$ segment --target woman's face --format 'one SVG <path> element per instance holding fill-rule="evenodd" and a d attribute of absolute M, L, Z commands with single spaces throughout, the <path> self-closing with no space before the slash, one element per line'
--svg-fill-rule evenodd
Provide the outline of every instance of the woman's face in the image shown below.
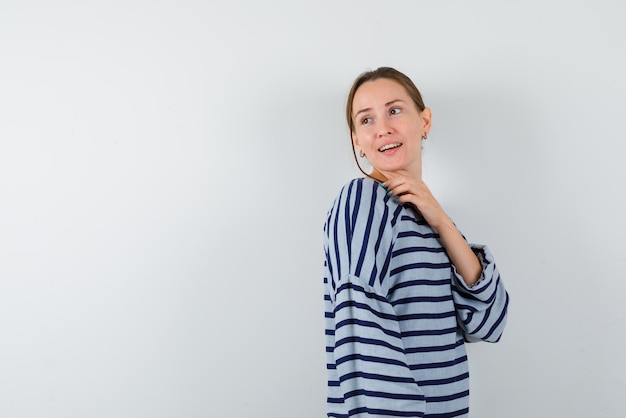
<path fill-rule="evenodd" d="M 427 108 L 420 112 L 403 86 L 394 80 L 383 78 L 366 82 L 359 87 L 354 97 L 353 104 L 353 111 L 354 131 L 351 136 L 358 152 L 364 152 L 369 161 L 375 169 L 382 173 L 395 173 L 414 176 L 421 178 L 421 138 L 430 131 L 430 110 Z"/>

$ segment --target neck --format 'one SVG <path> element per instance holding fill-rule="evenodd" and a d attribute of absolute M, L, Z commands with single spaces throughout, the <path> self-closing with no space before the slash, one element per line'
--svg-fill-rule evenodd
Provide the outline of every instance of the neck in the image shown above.
<path fill-rule="evenodd" d="M 405 169 L 407 170 L 389 171 L 379 170 L 374 168 L 369 176 L 380 182 L 385 182 L 390 179 L 395 177 L 402 176 L 413 178 L 418 180 L 422 180 L 422 173 L 421 166 L 415 167 L 411 170 Z"/>

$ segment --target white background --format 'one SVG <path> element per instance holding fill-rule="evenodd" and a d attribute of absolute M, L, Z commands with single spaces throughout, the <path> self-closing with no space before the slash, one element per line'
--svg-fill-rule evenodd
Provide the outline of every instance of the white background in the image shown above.
<path fill-rule="evenodd" d="M 343 114 L 349 84 L 362 71 L 384 65 L 396 67 L 414 79 L 433 112 L 434 127 L 425 146 L 424 179 L 471 242 L 487 243 L 496 257 L 511 297 L 509 325 L 501 343 L 470 345 L 473 417 L 623 417 L 626 410 L 625 311 L 626 279 L 624 169 L 626 104 L 624 4 L 620 1 L 463 2 L 387 1 L 27 1 L 5 0 L 0 4 L 0 417 L 102 417 L 322 417 L 325 410 L 325 371 L 322 301 L 322 227 L 325 215 L 340 186 L 356 175 Z"/>

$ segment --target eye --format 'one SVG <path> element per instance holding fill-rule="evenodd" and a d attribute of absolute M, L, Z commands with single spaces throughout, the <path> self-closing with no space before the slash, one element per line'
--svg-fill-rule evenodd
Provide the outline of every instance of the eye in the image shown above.
<path fill-rule="evenodd" d="M 369 117 L 365 117 L 361 119 L 361 124 L 364 125 L 370 123 L 372 119 Z"/>
<path fill-rule="evenodd" d="M 402 110 L 398 107 L 395 107 L 390 109 L 390 114 L 394 115 L 397 114 L 401 113 Z"/>

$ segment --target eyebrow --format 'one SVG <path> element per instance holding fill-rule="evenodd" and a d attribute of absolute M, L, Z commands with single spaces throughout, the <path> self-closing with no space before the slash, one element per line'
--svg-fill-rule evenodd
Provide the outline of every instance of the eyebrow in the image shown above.
<path fill-rule="evenodd" d="M 371 108 L 365 108 L 360 110 L 354 114 L 353 118 L 356 119 L 359 114 L 365 112 L 371 111 L 373 109 Z M 385 107 L 386 107 L 397 102 L 401 102 L 404 103 L 404 101 L 400 99 L 395 99 L 385 103 Z"/>

